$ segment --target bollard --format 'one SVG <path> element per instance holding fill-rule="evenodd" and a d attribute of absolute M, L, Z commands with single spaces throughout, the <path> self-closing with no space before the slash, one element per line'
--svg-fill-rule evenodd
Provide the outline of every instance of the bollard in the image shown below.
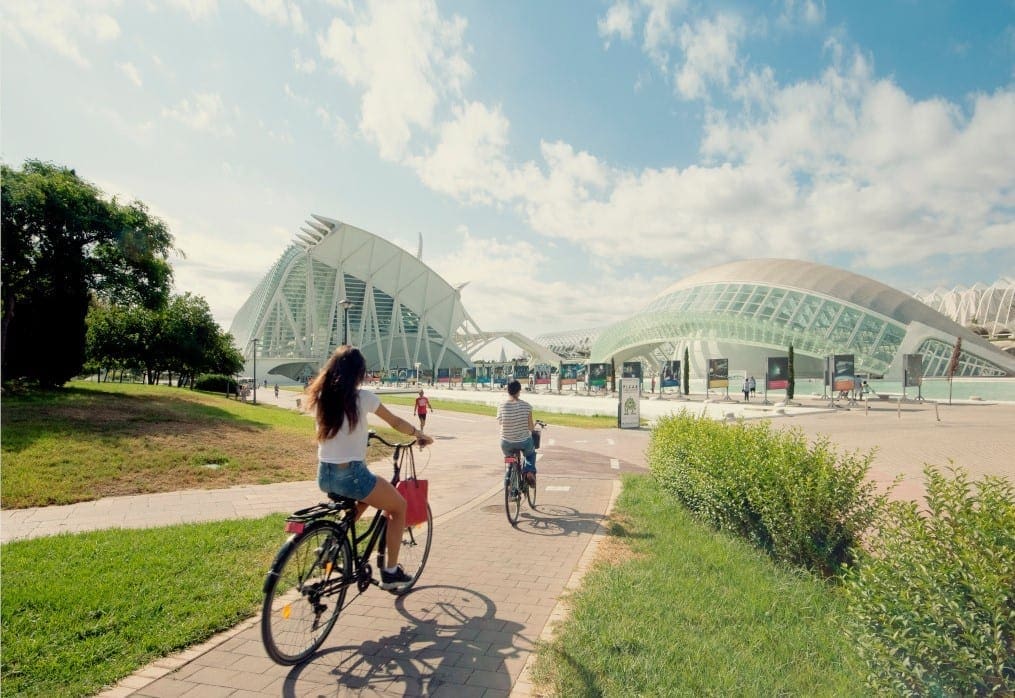
<path fill-rule="evenodd" d="M 941 421 L 940 419 L 938 407 L 938 403 L 935 401 L 934 405 L 935 407 L 935 411 L 936 421 Z"/>
<path fill-rule="evenodd" d="M 897 402 L 898 407 L 897 408 L 897 413 L 898 419 L 901 419 L 901 404 L 902 400 L 900 396 Z"/>
<path fill-rule="evenodd" d="M 869 416 L 869 406 L 870 402 L 869 400 L 865 400 L 865 416 Z"/>

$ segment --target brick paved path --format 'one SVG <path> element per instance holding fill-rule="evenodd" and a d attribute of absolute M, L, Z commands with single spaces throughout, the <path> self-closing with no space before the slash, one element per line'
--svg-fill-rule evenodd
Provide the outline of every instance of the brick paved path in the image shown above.
<path fill-rule="evenodd" d="M 569 585 L 576 585 L 591 557 L 619 482 L 612 478 L 588 479 L 546 476 L 540 478 L 537 511 L 525 507 L 516 530 L 506 520 L 501 492 L 480 499 L 475 506 L 455 512 L 435 522 L 432 553 L 417 590 L 398 598 L 376 588 L 369 589 L 346 608 L 322 649 L 304 665 L 295 668 L 276 665 L 264 654 L 256 618 L 203 646 L 151 666 L 103 695 L 231 697 L 290 696 L 523 696 L 531 693 L 524 669 L 533 648 L 554 613 L 559 614 L 558 599 Z"/>

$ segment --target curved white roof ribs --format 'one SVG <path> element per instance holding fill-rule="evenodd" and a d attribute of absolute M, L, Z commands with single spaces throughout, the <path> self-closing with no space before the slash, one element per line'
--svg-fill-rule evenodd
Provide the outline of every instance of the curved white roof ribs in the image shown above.
<path fill-rule="evenodd" d="M 414 255 L 373 234 L 337 220 L 314 214 L 299 228 L 290 244 L 259 284 L 234 319 L 231 332 L 249 360 L 257 339 L 259 365 L 282 367 L 305 376 L 306 367 L 318 367 L 346 335 L 345 318 L 349 316 L 348 339 L 363 350 L 371 370 L 412 367 L 417 363 L 428 368 L 471 366 L 468 352 L 458 343 L 461 338 L 480 331 L 462 306 L 459 292 Z M 340 301 L 345 298 L 354 303 L 347 313 L 341 308 Z"/>

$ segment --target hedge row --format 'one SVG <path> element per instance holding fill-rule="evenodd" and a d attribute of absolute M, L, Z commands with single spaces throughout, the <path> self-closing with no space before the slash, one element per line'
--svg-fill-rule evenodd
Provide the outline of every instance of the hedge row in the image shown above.
<path fill-rule="evenodd" d="M 869 671 L 868 684 L 880 692 L 906 696 L 1015 695 L 1015 495 L 1010 481 L 989 476 L 972 485 L 964 471 L 952 469 L 950 478 L 934 467 L 925 468 L 927 496 L 923 511 L 912 502 L 894 502 L 886 508 L 877 533 L 870 541 L 870 553 L 848 575 L 844 586 L 852 615 L 848 628 Z"/>
<path fill-rule="evenodd" d="M 845 625 L 868 668 L 868 688 L 880 695 L 1015 695 L 1015 493 L 1009 480 L 989 476 L 972 484 L 963 470 L 952 469 L 950 478 L 934 467 L 925 468 L 927 496 L 925 509 L 912 502 L 888 502 L 866 478 L 873 453 L 838 455 L 824 438 L 809 444 L 799 430 L 774 431 L 767 422 L 726 424 L 684 414 L 661 420 L 650 441 L 649 464 L 655 478 L 697 516 L 723 531 L 747 538 L 777 558 L 842 581 L 851 614 Z"/>
<path fill-rule="evenodd" d="M 885 499 L 865 477 L 874 453 L 838 455 L 825 439 L 809 444 L 800 430 L 774 431 L 768 422 L 728 424 L 694 417 L 686 413 L 662 419 L 653 433 L 648 454 L 650 469 L 661 484 L 700 518 L 719 529 L 746 538 L 778 559 L 830 576 L 837 575 L 856 558 L 859 538 L 869 529 Z"/>

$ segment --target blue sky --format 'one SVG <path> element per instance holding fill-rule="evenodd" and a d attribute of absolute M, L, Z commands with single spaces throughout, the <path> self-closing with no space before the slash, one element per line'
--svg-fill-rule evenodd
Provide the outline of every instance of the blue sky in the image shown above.
<path fill-rule="evenodd" d="M 11 166 L 33 157 L 71 166 L 110 194 L 142 200 L 168 222 L 184 255 L 174 259 L 177 290 L 203 294 L 224 327 L 309 214 L 324 214 L 378 234 L 414 252 L 421 232 L 425 261 L 453 284 L 468 282 L 461 297 L 483 330 L 518 329 L 528 334 L 601 325 L 622 318 L 689 273 L 724 261 L 760 257 L 800 258 L 840 266 L 908 291 L 995 281 L 1015 269 L 1015 0 L 964 2 L 771 0 L 767 2 L 656 0 L 601 2 L 350 0 L 3 0 L 0 153 Z"/>

